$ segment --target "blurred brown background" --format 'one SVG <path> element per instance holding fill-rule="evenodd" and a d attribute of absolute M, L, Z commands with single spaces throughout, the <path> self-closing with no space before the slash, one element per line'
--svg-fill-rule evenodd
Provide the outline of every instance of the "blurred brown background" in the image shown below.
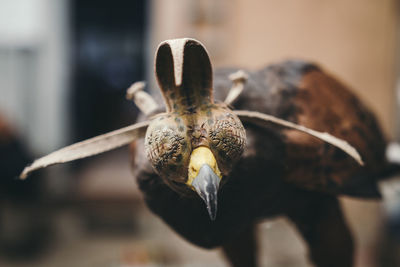
<path fill-rule="evenodd" d="M 24 165 L 34 158 L 70 143 L 133 123 L 138 115 L 136 107 L 124 98 L 126 88 L 136 80 L 148 80 L 148 91 L 158 94 L 153 73 L 153 56 L 158 43 L 163 40 L 180 37 L 193 37 L 204 43 L 210 54 L 214 67 L 236 66 L 254 69 L 286 58 L 302 58 L 316 62 L 347 84 L 375 111 L 388 138 L 394 141 L 400 141 L 400 95 L 398 84 L 400 56 L 399 28 L 400 2 L 395 0 L 362 0 L 346 1 L 296 0 L 267 1 L 257 0 L 139 0 L 89 1 L 67 0 L 0 0 L 0 162 L 0 258 L 0 266 L 227 266 L 218 251 L 209 252 L 190 245 L 177 236 L 145 208 L 129 169 L 129 156 L 125 148 L 86 160 L 41 171 L 24 183 L 14 180 Z M 400 266 L 400 232 L 399 227 L 400 181 L 381 185 L 386 197 L 384 202 L 343 199 L 343 204 L 357 242 L 356 266 Z M 259 225 L 263 266 L 308 266 L 305 247 L 295 231 L 282 217 Z"/>

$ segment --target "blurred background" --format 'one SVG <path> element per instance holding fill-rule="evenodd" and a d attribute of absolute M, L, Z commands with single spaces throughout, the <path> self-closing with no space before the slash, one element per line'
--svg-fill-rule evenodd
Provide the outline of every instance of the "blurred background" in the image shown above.
<path fill-rule="evenodd" d="M 326 1 L 312 0 L 282 1 L 242 0 L 112 0 L 83 1 L 73 0 L 0 0 L 0 266 L 227 266 L 218 250 L 208 251 L 193 246 L 176 235 L 145 207 L 130 170 L 128 149 L 124 148 L 92 158 L 39 171 L 25 181 L 18 181 L 16 177 L 26 164 L 36 158 L 68 144 L 128 125 L 136 121 L 138 110 L 134 104 L 125 99 L 125 91 L 134 81 L 147 80 L 150 93 L 158 94 L 153 73 L 153 56 L 158 43 L 166 39 L 191 36 L 204 43 L 210 54 L 214 67 L 236 66 L 254 69 L 288 58 L 300 58 L 314 61 L 351 87 L 376 114 L 389 140 L 400 141 L 400 6 L 399 0 L 346 0 Z M 400 266 L 400 179 L 393 179 L 380 185 L 386 199 L 381 202 L 345 198 L 341 200 L 356 241 L 356 267 Z M 260 224 L 261 266 L 309 266 L 303 241 L 283 217 Z"/>

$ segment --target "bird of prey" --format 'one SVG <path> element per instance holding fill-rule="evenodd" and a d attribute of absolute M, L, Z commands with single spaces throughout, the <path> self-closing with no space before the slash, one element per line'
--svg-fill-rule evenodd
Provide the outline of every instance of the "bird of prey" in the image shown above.
<path fill-rule="evenodd" d="M 344 85 L 312 63 L 301 61 L 286 61 L 255 71 L 224 69 L 213 72 L 209 56 L 204 46 L 197 40 L 185 38 L 164 41 L 157 48 L 154 71 L 166 106 L 162 112 L 150 95 L 143 91 L 143 83 L 134 84 L 128 91 L 128 96 L 132 98 L 146 116 L 147 120 L 64 148 L 37 160 L 23 171 L 21 177 L 36 169 L 101 153 L 131 143 L 133 171 L 148 207 L 179 234 L 192 243 L 205 248 L 221 247 L 233 266 L 257 266 L 257 248 L 255 224 L 264 219 L 279 215 L 287 216 L 295 225 L 308 245 L 310 258 L 316 266 L 353 266 L 353 243 L 336 196 L 343 195 L 371 198 L 380 198 L 376 183 L 377 179 L 395 170 L 385 159 L 386 142 L 372 113 Z"/>

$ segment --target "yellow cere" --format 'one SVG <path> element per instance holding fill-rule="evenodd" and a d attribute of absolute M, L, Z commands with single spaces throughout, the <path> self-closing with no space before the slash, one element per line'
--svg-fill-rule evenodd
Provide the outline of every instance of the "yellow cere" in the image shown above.
<path fill-rule="evenodd" d="M 191 187 L 193 181 L 197 176 L 201 167 L 205 164 L 208 164 L 212 169 L 218 177 L 222 178 L 222 175 L 219 169 L 215 158 L 213 154 L 209 148 L 202 146 L 201 146 L 194 149 L 191 154 L 188 172 L 188 179 L 186 183 L 187 185 Z"/>

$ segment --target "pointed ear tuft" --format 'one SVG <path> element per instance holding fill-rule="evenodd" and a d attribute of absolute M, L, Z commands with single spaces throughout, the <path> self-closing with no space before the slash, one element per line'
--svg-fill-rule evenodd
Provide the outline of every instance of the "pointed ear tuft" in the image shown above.
<path fill-rule="evenodd" d="M 163 93 L 167 91 L 172 90 L 175 86 L 175 82 L 174 61 L 170 45 L 166 42 L 162 42 L 156 52 L 155 67 L 155 73 L 160 87 Z"/>
<path fill-rule="evenodd" d="M 205 47 L 199 42 L 195 40 L 191 39 L 186 42 L 184 50 L 183 74 L 182 77 L 184 86 L 206 90 L 212 91 L 212 67 L 209 56 Z"/>
<path fill-rule="evenodd" d="M 160 44 L 156 53 L 155 66 L 155 71 L 159 85 L 164 97 L 168 111 L 177 109 L 181 109 L 185 110 L 189 107 L 195 107 L 204 103 L 213 101 L 212 96 L 212 66 L 207 52 L 204 46 L 197 40 L 187 38 L 168 40 Z"/>

